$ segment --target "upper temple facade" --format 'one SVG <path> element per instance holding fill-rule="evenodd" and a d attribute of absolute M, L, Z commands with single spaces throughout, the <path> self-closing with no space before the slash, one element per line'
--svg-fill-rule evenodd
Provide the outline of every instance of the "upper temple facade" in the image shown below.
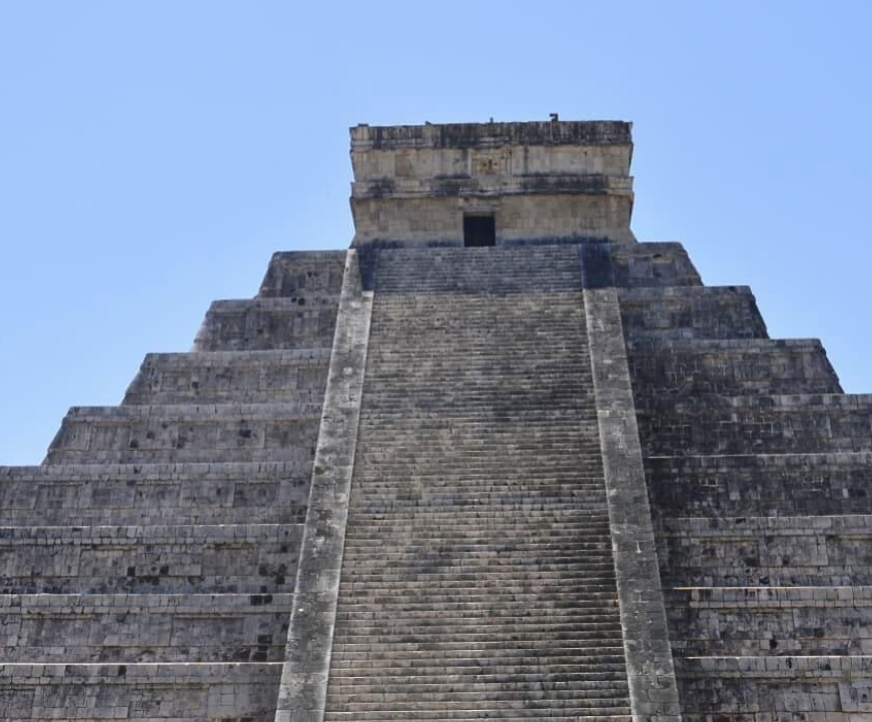
<path fill-rule="evenodd" d="M 637 242 L 630 229 L 632 144 L 628 122 L 535 122 L 352 128 L 354 240 L 347 250 L 277 252 L 255 297 L 213 302 L 189 352 L 148 354 L 118 406 L 70 408 L 40 466 L 0 468 L 0 719 L 11 722 L 138 720 L 170 722 L 870 722 L 872 713 L 872 396 L 846 394 L 817 339 L 771 339 L 749 287 L 705 286 L 682 244 Z"/>
<path fill-rule="evenodd" d="M 605 239 L 620 243 L 635 240 L 630 228 L 633 199 L 630 165 L 632 154 L 631 123 L 610 121 L 568 122 L 555 120 L 548 122 L 468 124 L 376 127 L 361 125 L 351 129 L 351 155 L 354 172 L 351 201 L 356 231 L 353 245 L 380 243 L 408 245 L 500 245 L 520 241 L 575 241 Z"/>

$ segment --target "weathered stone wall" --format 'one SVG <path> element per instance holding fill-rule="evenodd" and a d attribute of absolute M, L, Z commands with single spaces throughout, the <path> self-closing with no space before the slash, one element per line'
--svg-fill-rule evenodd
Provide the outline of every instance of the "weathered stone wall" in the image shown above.
<path fill-rule="evenodd" d="M 351 197 L 356 229 L 355 244 L 382 243 L 408 245 L 463 245 L 463 217 L 465 213 L 494 214 L 497 244 L 533 240 L 604 238 L 628 243 L 635 240 L 630 229 L 633 195 L 629 171 L 632 149 L 628 124 L 612 122 L 574 123 L 555 121 L 547 123 L 511 123 L 409 126 L 384 128 L 361 126 L 352 129 L 352 160 L 355 176 Z"/>
<path fill-rule="evenodd" d="M 604 194 L 598 195 L 546 194 L 534 196 L 522 195 L 480 198 L 454 194 L 444 196 L 401 199 L 395 198 L 366 198 L 355 201 L 356 245 L 380 242 L 407 245 L 463 245 L 463 213 L 487 213 L 494 214 L 498 245 L 520 241 L 559 239 L 608 238 L 628 241 L 633 240 L 628 231 L 632 205 L 631 199 Z"/>

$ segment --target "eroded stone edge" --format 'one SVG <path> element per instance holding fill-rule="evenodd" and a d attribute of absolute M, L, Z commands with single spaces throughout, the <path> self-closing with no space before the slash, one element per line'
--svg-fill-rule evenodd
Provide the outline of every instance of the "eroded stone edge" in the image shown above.
<path fill-rule="evenodd" d="M 352 249 L 347 254 L 312 477 L 306 522 L 301 548 L 285 658 L 278 695 L 275 722 L 322 722 L 324 716 L 347 517 L 371 319 L 373 294 L 363 289 L 357 252 Z"/>
<path fill-rule="evenodd" d="M 619 602 L 632 712 L 634 722 L 681 722 L 681 711 L 670 644 L 643 464 L 617 292 L 614 287 L 593 283 L 594 288 L 585 287 L 583 293 L 606 487 Z"/>

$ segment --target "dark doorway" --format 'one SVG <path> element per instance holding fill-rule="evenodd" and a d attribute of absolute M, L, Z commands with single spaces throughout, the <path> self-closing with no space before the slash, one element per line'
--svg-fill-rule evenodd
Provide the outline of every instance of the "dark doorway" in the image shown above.
<path fill-rule="evenodd" d="M 464 233 L 464 246 L 470 247 L 495 246 L 495 220 L 493 215 L 465 215 L 463 219 Z"/>

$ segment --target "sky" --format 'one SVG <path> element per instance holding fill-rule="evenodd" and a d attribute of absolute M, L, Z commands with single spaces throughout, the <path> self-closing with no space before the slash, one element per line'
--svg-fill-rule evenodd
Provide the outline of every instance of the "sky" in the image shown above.
<path fill-rule="evenodd" d="M 348 128 L 358 123 L 381 124 L 546 120 L 553 111 L 563 119 L 620 119 L 634 122 L 635 232 L 640 240 L 682 241 L 707 284 L 750 284 L 773 337 L 821 338 L 847 391 L 872 393 L 872 257 L 866 213 L 872 201 L 872 141 L 869 134 L 872 2 L 598 2 L 553 0 L 543 4 L 492 2 L 312 3 L 204 0 L 0 1 L 0 464 L 39 464 L 68 406 L 118 404 L 147 351 L 187 351 L 211 300 L 254 296 L 272 251 L 347 248 L 353 233 L 348 198 L 351 175 Z"/>

